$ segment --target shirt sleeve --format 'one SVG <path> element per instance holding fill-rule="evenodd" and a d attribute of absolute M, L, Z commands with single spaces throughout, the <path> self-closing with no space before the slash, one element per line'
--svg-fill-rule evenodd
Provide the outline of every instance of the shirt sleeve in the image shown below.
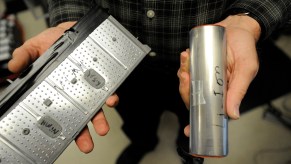
<path fill-rule="evenodd" d="M 55 26 L 63 22 L 72 21 L 76 21 L 78 20 L 85 15 L 86 12 L 94 5 L 95 5 L 95 1 L 93 0 L 48 0 L 48 6 L 49 16 L 50 26 Z"/>
<path fill-rule="evenodd" d="M 238 0 L 232 4 L 227 11 L 227 13 L 231 13 L 231 11 L 241 11 L 239 10 L 245 11 L 250 13 L 249 15 L 253 18 L 260 24 L 262 32 L 261 34 L 261 38 L 264 39 L 269 36 L 270 36 L 273 31 L 285 25 L 291 18 L 290 19 L 291 5 L 291 1 L 289 0 Z"/>

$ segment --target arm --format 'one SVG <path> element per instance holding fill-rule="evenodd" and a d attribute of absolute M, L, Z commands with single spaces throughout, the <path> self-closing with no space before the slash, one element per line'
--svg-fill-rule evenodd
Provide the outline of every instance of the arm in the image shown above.
<path fill-rule="evenodd" d="M 261 39 L 266 39 L 275 30 L 284 26 L 290 17 L 289 13 L 291 6 L 291 1 L 278 1 L 247 0 L 243 1 L 238 1 L 229 8 L 226 13 L 231 14 L 238 14 L 236 15 L 229 15 L 223 20 L 217 24 L 226 27 L 227 47 L 227 73 L 228 83 L 226 107 L 227 112 L 230 117 L 234 119 L 239 118 L 239 107 L 242 100 L 245 95 L 250 84 L 258 72 L 259 66 L 259 62 L 256 47 L 257 42 Z M 240 14 L 245 12 L 248 14 Z"/>
<path fill-rule="evenodd" d="M 256 44 L 260 38 L 266 38 L 276 29 L 283 26 L 289 18 L 288 11 L 290 8 L 291 1 L 267 1 L 261 2 L 259 1 L 246 0 L 244 1 L 239 1 L 233 4 L 227 11 L 228 14 L 237 14 L 239 15 L 229 15 L 222 21 L 216 24 L 226 27 L 227 47 L 227 72 L 228 84 L 226 106 L 227 114 L 234 119 L 239 119 L 239 106 L 251 82 L 256 75 L 259 65 L 256 49 Z M 189 107 L 189 90 L 190 78 L 188 70 L 189 70 L 189 51 L 185 51 L 181 53 L 181 65 L 178 74 L 180 81 L 179 89 L 182 97 L 187 107 Z M 185 129 L 185 134 L 189 137 L 189 128 L 188 125 Z M 247 12 L 252 13 L 248 15 L 239 14 Z"/>

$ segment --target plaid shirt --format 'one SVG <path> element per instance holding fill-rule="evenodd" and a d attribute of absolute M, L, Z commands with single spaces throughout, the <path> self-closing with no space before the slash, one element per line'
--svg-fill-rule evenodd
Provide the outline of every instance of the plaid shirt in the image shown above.
<path fill-rule="evenodd" d="M 97 3 L 102 6 L 109 9 L 110 14 L 112 15 L 142 42 L 149 45 L 158 55 L 157 56 L 165 60 L 179 61 L 179 53 L 189 47 L 188 38 L 190 29 L 199 25 L 215 23 L 222 20 L 226 15 L 234 11 L 238 12 L 242 11 L 251 12 L 251 16 L 258 21 L 262 28 L 264 37 L 268 36 L 276 29 L 281 26 L 290 19 L 289 11 L 290 13 L 291 4 L 291 0 L 204 0 L 147 0 L 143 1 L 133 0 L 102 0 L 98 1 L 90 0 L 49 0 L 49 9 L 51 26 L 54 26 L 62 22 L 69 21 L 76 21 L 86 13 L 93 4 Z"/>

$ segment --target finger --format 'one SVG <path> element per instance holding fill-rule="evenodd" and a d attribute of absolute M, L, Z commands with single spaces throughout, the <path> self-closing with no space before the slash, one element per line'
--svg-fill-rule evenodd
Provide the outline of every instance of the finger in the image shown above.
<path fill-rule="evenodd" d="M 179 91 L 182 98 L 187 108 L 189 108 L 189 101 L 190 83 L 189 66 L 189 53 L 185 51 L 181 53 L 180 61 L 180 68 L 177 73 L 179 78 Z"/>
<path fill-rule="evenodd" d="M 242 64 L 237 65 L 232 74 L 229 81 L 227 95 L 226 107 L 228 115 L 229 116 L 234 119 L 238 119 L 240 117 L 239 108 L 242 100 L 245 95 L 250 84 L 256 75 L 258 70 L 258 63 L 249 64 L 245 63 L 240 63 Z"/>
<path fill-rule="evenodd" d="M 113 107 L 117 106 L 119 102 L 119 98 L 117 94 L 114 94 L 110 96 L 106 101 L 106 105 L 109 107 Z"/>
<path fill-rule="evenodd" d="M 86 126 L 81 132 L 75 140 L 76 143 L 80 151 L 81 151 L 87 154 L 88 153 L 89 153 L 93 150 L 94 146 L 94 144 L 92 140 L 92 138 L 89 131 L 88 127 Z"/>
<path fill-rule="evenodd" d="M 30 41 L 27 41 L 27 42 L 18 48 L 16 48 L 12 55 L 12 59 L 8 62 L 8 67 L 10 71 L 14 73 L 18 73 L 22 71 L 24 69 L 31 63 L 36 60 L 39 56 L 38 52 L 36 47 L 33 46 Z"/>
<path fill-rule="evenodd" d="M 110 128 L 109 129 L 109 125 L 107 121 L 103 112 L 103 110 L 100 110 L 96 116 L 93 116 L 95 117 L 91 120 L 93 124 L 95 130 L 97 134 L 100 134 L 98 135 L 103 136 L 107 134 Z"/>
<path fill-rule="evenodd" d="M 190 63 L 189 60 L 190 60 L 189 58 L 190 54 L 189 56 L 189 51 L 185 51 L 181 53 L 180 58 L 180 68 L 182 72 L 189 72 L 189 67 Z"/>
<path fill-rule="evenodd" d="M 190 135 L 190 125 L 187 125 L 184 129 L 184 133 L 188 138 Z"/>
<path fill-rule="evenodd" d="M 184 72 L 182 72 L 180 76 L 179 91 L 182 98 L 187 108 L 188 109 L 189 109 L 190 103 L 189 97 L 190 95 L 190 77 L 188 73 Z"/>

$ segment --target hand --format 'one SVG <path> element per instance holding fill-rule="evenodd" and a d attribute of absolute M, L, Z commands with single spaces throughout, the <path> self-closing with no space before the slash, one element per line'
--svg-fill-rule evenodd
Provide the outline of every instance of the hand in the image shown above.
<path fill-rule="evenodd" d="M 13 58 L 9 61 L 8 66 L 9 70 L 15 73 L 18 73 L 25 69 L 26 67 L 34 61 L 50 47 L 64 32 L 64 31 L 68 29 L 76 23 L 74 22 L 66 22 L 60 24 L 56 27 L 49 28 L 38 35 L 26 41 L 23 45 L 16 49 L 13 53 Z M 91 152 L 93 150 L 94 146 L 88 127 L 85 127 L 83 130 L 75 140 L 77 145 L 82 152 L 87 153 Z M 98 134 L 102 136 L 107 134 L 109 130 L 109 126 L 107 122 L 102 109 L 98 113 L 92 120 L 93 125 L 95 130 Z M 110 107 L 115 107 L 119 100 L 118 96 L 115 94 L 107 98 L 106 105 Z"/>
<path fill-rule="evenodd" d="M 239 119 L 239 107 L 242 100 L 245 95 L 250 84 L 258 72 L 259 66 L 258 58 L 256 50 L 256 43 L 260 36 L 260 26 L 255 20 L 250 17 L 246 16 L 234 15 L 236 16 L 229 16 L 224 20 L 216 24 L 225 27 L 226 31 L 227 43 L 227 77 L 228 81 L 226 101 L 226 110 L 229 117 L 233 119 Z M 189 49 L 181 53 L 180 62 L 180 67 L 177 73 L 179 78 L 180 82 L 179 90 L 182 98 L 186 105 L 189 109 L 189 91 L 190 84 L 189 65 Z M 184 131 L 187 137 L 189 135 L 189 124 Z"/>

